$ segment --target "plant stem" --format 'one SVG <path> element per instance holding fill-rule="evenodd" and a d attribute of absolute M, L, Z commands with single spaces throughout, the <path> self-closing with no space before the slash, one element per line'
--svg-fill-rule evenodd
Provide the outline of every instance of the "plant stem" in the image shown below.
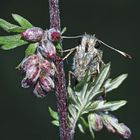
<path fill-rule="evenodd" d="M 60 24 L 60 17 L 59 4 L 59 0 L 49 0 L 49 5 L 50 19 L 50 28 L 55 28 L 59 30 L 61 29 Z"/>
<path fill-rule="evenodd" d="M 59 128 L 60 132 L 60 140 L 72 140 L 70 133 L 70 128 L 68 122 L 68 110 L 66 96 L 66 87 L 65 76 L 63 64 L 63 61 L 59 62 L 59 56 L 55 64 L 56 64 L 57 72 L 58 72 L 56 76 L 56 89 L 57 105 L 58 111 L 60 124 Z M 49 0 L 49 4 L 50 18 L 50 28 L 54 28 L 59 30 L 61 29 L 60 24 L 60 19 L 59 4 L 59 0 Z"/>
<path fill-rule="evenodd" d="M 66 96 L 66 92 L 65 81 L 64 76 L 65 78 L 63 67 L 63 63 L 57 62 L 56 65 L 57 70 L 59 73 L 57 75 L 57 80 L 58 78 L 56 85 L 56 89 L 57 105 L 58 110 L 60 125 L 60 139 L 63 140 L 71 140 L 70 131 L 69 125 L 68 122 L 68 112 L 67 107 Z"/>

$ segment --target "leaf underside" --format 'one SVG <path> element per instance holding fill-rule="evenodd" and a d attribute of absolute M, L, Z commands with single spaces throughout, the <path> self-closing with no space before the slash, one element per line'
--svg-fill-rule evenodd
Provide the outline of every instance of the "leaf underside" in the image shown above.
<path fill-rule="evenodd" d="M 120 76 L 119 76 L 113 80 L 112 79 L 108 79 L 108 76 L 110 72 L 110 62 L 103 67 L 103 68 L 100 73 L 97 77 L 95 81 L 91 81 L 90 74 L 88 71 L 87 73 L 83 80 L 80 82 L 74 87 L 68 87 L 68 94 L 70 103 L 69 104 L 69 108 L 68 106 L 70 117 L 70 121 L 72 129 L 76 129 L 72 127 L 77 123 L 79 129 L 83 134 L 85 126 L 87 128 L 88 126 L 90 133 L 91 131 L 92 138 L 96 138 L 95 137 L 92 127 L 93 124 L 91 124 L 85 120 L 84 119 L 84 123 L 82 122 L 80 123 L 79 121 L 81 117 L 85 114 L 87 117 L 88 115 L 89 114 L 95 112 L 100 114 L 102 112 L 104 113 L 110 111 L 114 111 L 125 105 L 127 103 L 125 100 L 115 101 L 107 101 L 102 98 L 101 100 L 100 97 L 105 93 L 107 93 L 115 89 L 126 79 L 127 75 L 128 74 L 124 74 Z"/>

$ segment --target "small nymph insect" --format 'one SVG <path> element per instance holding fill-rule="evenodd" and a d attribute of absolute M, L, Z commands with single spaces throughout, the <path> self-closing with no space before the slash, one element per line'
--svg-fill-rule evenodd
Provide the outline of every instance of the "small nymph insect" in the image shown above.
<path fill-rule="evenodd" d="M 113 48 L 95 37 L 95 35 L 90 35 L 86 34 L 82 36 L 81 44 L 77 46 L 74 48 L 68 50 L 64 50 L 64 52 L 70 52 L 62 59 L 65 60 L 72 52 L 76 51 L 75 52 L 73 60 L 73 67 L 72 65 L 73 72 L 70 71 L 69 74 L 69 86 L 71 81 L 70 78 L 70 76 L 71 74 L 75 76 L 78 81 L 81 81 L 85 75 L 87 70 L 89 70 L 93 77 L 93 79 L 95 78 L 98 73 L 100 73 L 100 70 L 104 64 L 103 60 L 102 59 L 103 51 L 98 48 L 98 45 L 101 44 L 102 44 L 111 49 L 117 52 L 126 57 L 131 58 L 131 56 L 121 51 L 114 48 Z M 65 38 L 64 36 L 63 38 Z"/>

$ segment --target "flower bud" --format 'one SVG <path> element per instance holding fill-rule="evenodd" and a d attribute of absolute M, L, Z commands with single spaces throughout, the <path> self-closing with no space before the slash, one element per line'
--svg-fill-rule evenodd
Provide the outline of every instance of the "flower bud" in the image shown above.
<path fill-rule="evenodd" d="M 50 43 L 49 39 L 47 42 L 43 42 L 41 46 L 38 47 L 38 49 L 42 55 L 46 58 L 50 59 L 54 59 L 56 55 L 56 51 L 55 47 L 51 41 Z"/>
<path fill-rule="evenodd" d="M 46 74 L 47 72 L 47 76 L 54 76 L 56 70 L 55 66 L 53 62 L 49 62 L 48 60 L 44 60 L 41 65 L 41 70 L 45 72 Z"/>
<path fill-rule="evenodd" d="M 131 131 L 124 123 L 120 123 L 120 127 L 121 127 L 123 131 L 118 131 L 119 134 L 125 139 L 129 139 L 131 135 Z"/>
<path fill-rule="evenodd" d="M 52 90 L 55 87 L 54 82 L 52 78 L 54 75 L 56 71 L 56 69 L 54 63 L 49 61 L 46 59 L 44 59 L 40 53 L 38 53 L 33 55 L 32 55 L 25 58 L 21 63 L 21 68 L 24 72 L 25 73 L 25 77 L 22 81 L 21 83 L 23 88 L 29 88 L 32 84 L 35 88 L 33 92 L 37 97 L 41 97 L 41 98 L 46 96 L 46 92 L 48 92 Z"/>
<path fill-rule="evenodd" d="M 45 76 L 43 77 L 41 77 L 40 80 L 40 84 L 44 91 L 48 92 L 52 90 L 54 87 L 55 86 L 53 81 L 51 77 Z"/>
<path fill-rule="evenodd" d="M 110 115 L 102 114 L 101 117 L 102 115 L 102 119 L 104 124 L 108 130 L 114 133 L 118 134 L 125 139 L 129 139 L 131 135 L 131 131 L 130 130 L 126 125 L 122 123 L 118 123 L 118 119 Z"/>
<path fill-rule="evenodd" d="M 115 133 L 116 131 L 111 122 L 113 122 L 117 124 L 118 124 L 118 119 L 111 115 L 102 114 L 102 119 L 104 124 L 109 132 Z"/>
<path fill-rule="evenodd" d="M 39 98 L 44 98 L 46 95 L 41 86 L 39 82 L 38 82 L 35 87 L 34 91 L 32 92 Z"/>
<path fill-rule="evenodd" d="M 93 130 L 98 131 L 99 131 L 103 128 L 103 124 L 101 118 L 98 114 L 93 113 L 88 116 L 88 120 L 90 124 L 93 129 Z"/>
<path fill-rule="evenodd" d="M 39 77 L 40 73 L 40 71 L 39 67 L 33 66 L 31 67 L 26 71 L 26 75 L 24 79 L 23 79 L 21 83 L 23 88 L 27 88 L 36 82 Z"/>
<path fill-rule="evenodd" d="M 41 41 L 41 40 L 43 36 L 44 32 L 41 28 L 37 27 L 33 27 L 33 28 L 28 29 L 25 31 L 21 33 L 21 37 L 26 40 L 29 41 L 33 42 L 37 42 Z"/>
<path fill-rule="evenodd" d="M 20 65 L 21 69 L 25 72 L 31 67 L 34 65 L 37 65 L 35 64 L 39 63 L 39 56 L 37 55 L 30 55 L 32 56 L 25 57 L 22 61 Z"/>
<path fill-rule="evenodd" d="M 61 35 L 60 31 L 54 28 L 52 28 L 47 31 L 48 37 L 49 40 L 53 42 L 57 42 L 61 39 Z"/>

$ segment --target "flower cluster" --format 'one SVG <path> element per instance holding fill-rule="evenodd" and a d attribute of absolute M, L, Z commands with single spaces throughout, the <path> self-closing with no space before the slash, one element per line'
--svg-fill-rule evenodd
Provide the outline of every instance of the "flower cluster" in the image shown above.
<path fill-rule="evenodd" d="M 60 38 L 60 32 L 56 31 L 53 30 L 55 29 L 49 29 L 51 30 L 44 31 L 39 28 L 35 27 L 29 29 L 22 33 L 22 37 L 27 40 L 30 41 L 37 42 L 40 40 L 36 53 L 32 55 L 25 57 L 21 63 L 20 68 L 21 66 L 21 69 L 25 75 L 25 77 L 22 81 L 21 83 L 23 88 L 27 88 L 31 86 L 32 85 L 34 86 L 34 90 L 33 93 L 38 97 L 44 97 L 46 96 L 46 92 L 50 92 L 51 90 L 55 88 L 54 79 L 55 74 L 56 72 L 56 68 L 54 63 L 56 56 L 56 51 L 53 41 L 58 41 L 58 37 L 58 33 L 59 35 L 59 40 Z M 56 34 L 56 37 L 54 37 L 54 34 Z M 51 37 L 51 33 L 52 35 L 54 38 Z M 55 40 L 53 39 L 57 39 L 57 40 Z"/>

